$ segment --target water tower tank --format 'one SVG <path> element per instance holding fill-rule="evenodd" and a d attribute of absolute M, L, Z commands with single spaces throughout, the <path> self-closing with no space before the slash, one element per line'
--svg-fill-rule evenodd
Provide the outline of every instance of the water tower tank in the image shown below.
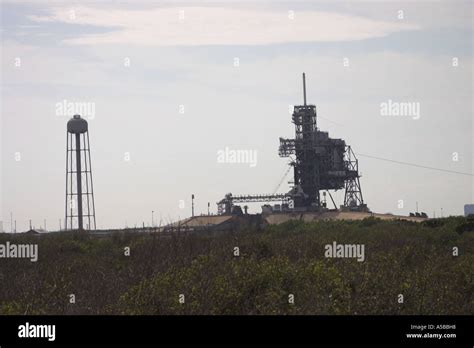
<path fill-rule="evenodd" d="M 80 134 L 84 133 L 88 131 L 88 124 L 86 120 L 80 117 L 80 115 L 75 115 L 70 119 L 67 124 L 67 131 L 70 133 L 76 134 Z"/>

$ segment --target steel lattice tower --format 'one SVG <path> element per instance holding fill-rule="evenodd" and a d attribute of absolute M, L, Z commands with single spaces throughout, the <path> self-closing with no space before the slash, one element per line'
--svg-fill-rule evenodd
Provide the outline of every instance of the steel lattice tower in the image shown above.
<path fill-rule="evenodd" d="M 344 206 L 350 208 L 358 206 L 364 207 L 364 202 L 361 189 L 360 180 L 360 176 L 358 170 L 358 160 L 353 152 L 351 147 L 347 145 L 345 155 L 345 163 L 347 175 L 346 176 L 345 187 Z"/>
<path fill-rule="evenodd" d="M 320 131 L 317 127 L 317 120 L 316 105 L 307 105 L 305 75 L 303 72 L 303 87 L 304 105 L 295 105 L 292 120 L 295 126 L 295 139 L 280 138 L 279 156 L 284 157 L 295 156 L 291 163 L 294 169 L 294 187 L 289 193 L 293 200 L 295 209 L 316 210 L 327 207 L 321 204 L 320 191 L 328 191 L 336 209 L 337 208 L 329 190 L 345 189 L 345 198 L 343 207 L 361 210 L 368 210 L 363 200 L 360 184 L 357 159 L 350 146 L 346 145 L 344 140 L 330 138 L 327 132 Z"/>
<path fill-rule="evenodd" d="M 314 135 L 317 131 L 317 117 L 315 105 L 307 105 L 306 98 L 306 90 L 305 75 L 303 72 L 303 85 L 304 105 L 295 106 L 292 120 L 295 126 L 295 151 L 296 157 L 294 165 L 294 182 L 299 183 L 305 195 L 301 199 L 301 203 L 295 202 L 295 206 L 303 206 L 320 205 L 320 172 L 318 156 L 315 150 L 316 144 L 316 139 Z"/>
<path fill-rule="evenodd" d="M 290 166 L 294 171 L 294 179 L 292 189 L 287 194 L 274 194 L 244 195 L 233 195 L 229 192 L 218 204 L 218 214 L 234 214 L 235 203 L 250 202 L 281 202 L 281 206 L 275 204 L 275 211 L 328 211 L 325 194 L 328 194 L 334 206 L 334 210 L 370 211 L 364 202 L 361 189 L 357 158 L 349 145 L 342 139 L 331 138 L 328 133 L 317 129 L 317 114 L 315 105 L 307 104 L 306 93 L 306 84 L 305 73 L 303 73 L 303 88 L 304 104 L 293 106 L 292 121 L 295 126 L 295 135 L 294 139 L 280 138 L 279 156 L 290 158 Z M 332 196 L 330 191 L 335 191 L 345 189 L 344 204 L 338 208 Z M 323 190 L 323 200 L 319 194 Z M 239 209 L 235 209 L 236 214 Z M 286 177 L 287 172 L 282 180 Z"/>
<path fill-rule="evenodd" d="M 76 229 L 81 231 L 87 229 L 87 230 L 96 229 L 95 207 L 91 166 L 89 135 L 87 121 L 78 115 L 73 115 L 75 116 L 67 122 L 67 142 L 66 165 L 66 192 L 65 215 L 65 230 L 72 230 Z M 86 221 L 87 225 L 83 228 Z"/>

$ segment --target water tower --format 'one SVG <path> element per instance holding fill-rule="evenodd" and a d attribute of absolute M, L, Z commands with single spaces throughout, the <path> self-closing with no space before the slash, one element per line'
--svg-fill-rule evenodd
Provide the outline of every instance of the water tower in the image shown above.
<path fill-rule="evenodd" d="M 95 209 L 92 177 L 88 125 L 87 121 L 78 115 L 74 115 L 67 123 L 67 145 L 66 168 L 66 195 L 65 218 L 65 230 L 75 230 L 96 229 Z"/>

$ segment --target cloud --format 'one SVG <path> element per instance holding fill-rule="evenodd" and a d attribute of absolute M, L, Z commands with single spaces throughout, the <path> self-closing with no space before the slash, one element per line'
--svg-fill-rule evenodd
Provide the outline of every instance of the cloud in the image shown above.
<path fill-rule="evenodd" d="M 295 11 L 293 20 L 287 11 L 280 12 L 249 9 L 236 9 L 217 7 L 156 8 L 147 10 L 107 9 L 88 7 L 78 7 L 74 8 L 52 8 L 48 16 L 29 16 L 32 21 L 45 23 L 50 22 L 96 26 L 111 29 L 108 33 L 88 34 L 64 40 L 66 44 L 83 45 L 116 44 L 127 44 L 157 46 L 237 45 L 264 45 L 301 42 L 336 42 L 360 40 L 383 37 L 396 32 L 421 29 L 417 25 L 404 22 L 381 21 L 352 15 L 317 11 Z"/>

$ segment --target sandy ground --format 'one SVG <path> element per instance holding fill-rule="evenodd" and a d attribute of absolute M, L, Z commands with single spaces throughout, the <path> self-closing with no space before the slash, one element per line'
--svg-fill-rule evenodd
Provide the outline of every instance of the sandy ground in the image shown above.
<path fill-rule="evenodd" d="M 265 220 L 270 224 L 280 224 L 290 220 L 302 220 L 306 222 L 321 220 L 361 220 L 371 216 L 385 220 L 395 220 L 399 219 L 417 222 L 421 222 L 427 219 L 419 217 L 412 217 L 396 215 L 365 212 L 326 212 L 322 213 L 308 212 L 304 213 L 278 213 L 267 215 L 265 216 Z M 197 216 L 188 218 L 172 224 L 170 226 L 179 227 L 194 227 L 213 226 L 221 224 L 233 218 L 229 215 L 212 215 L 210 216 Z"/>
<path fill-rule="evenodd" d="M 361 220 L 371 216 L 385 220 L 394 220 L 401 219 L 411 221 L 420 222 L 426 220 L 425 218 L 403 216 L 387 214 L 383 214 L 364 212 L 332 212 L 316 213 L 309 212 L 305 213 L 290 213 L 272 214 L 267 216 L 266 219 L 269 224 L 280 224 L 293 219 L 300 220 L 307 222 L 318 220 Z"/>

